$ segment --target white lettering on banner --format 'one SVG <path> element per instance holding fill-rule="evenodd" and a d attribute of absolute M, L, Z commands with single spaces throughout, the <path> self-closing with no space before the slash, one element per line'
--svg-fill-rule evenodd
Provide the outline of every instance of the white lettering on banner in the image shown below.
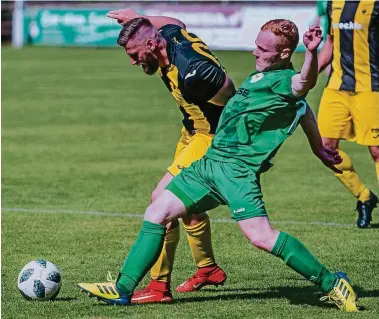
<path fill-rule="evenodd" d="M 82 25 L 86 24 L 87 21 L 85 16 L 81 14 L 74 14 L 69 12 L 62 15 L 63 14 L 55 14 L 48 11 L 43 11 L 41 15 L 41 23 L 42 27 L 48 27 L 55 26 L 61 24 L 65 25 L 66 26 L 73 26 Z"/>
<path fill-rule="evenodd" d="M 56 26 L 60 24 L 67 26 L 76 26 L 74 27 L 87 25 L 94 26 L 105 26 L 118 25 L 116 20 L 108 18 L 103 14 L 99 14 L 95 12 L 91 12 L 88 16 L 88 22 L 87 20 L 87 16 L 83 14 L 77 13 L 68 12 L 63 14 L 62 13 L 56 14 L 51 12 L 47 10 L 44 10 L 41 15 L 41 23 L 42 27 L 47 27 Z"/>
<path fill-rule="evenodd" d="M 61 16 L 61 21 L 60 21 L 63 25 L 70 26 L 82 25 L 86 23 L 86 18 L 85 16 L 81 14 L 76 14 L 68 13 Z"/>
<path fill-rule="evenodd" d="M 363 27 L 363 25 L 358 23 L 359 22 L 353 22 L 351 21 L 347 23 L 333 23 L 332 25 L 333 29 L 348 30 L 361 30 Z"/>
<path fill-rule="evenodd" d="M 56 14 L 52 14 L 48 11 L 43 11 L 40 19 L 42 27 L 47 27 L 57 25 L 59 24 L 60 16 L 61 15 Z"/>

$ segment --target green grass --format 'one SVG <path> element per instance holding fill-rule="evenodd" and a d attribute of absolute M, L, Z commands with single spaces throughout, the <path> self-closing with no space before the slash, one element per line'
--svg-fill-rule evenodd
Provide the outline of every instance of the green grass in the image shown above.
<path fill-rule="evenodd" d="M 140 218 L 61 213 L 23 213 L 2 209 L 2 318 L 162 318 L 295 318 L 377 318 L 379 313 L 378 224 L 368 230 L 355 229 L 354 199 L 333 176 L 311 153 L 301 128 L 284 145 L 275 159 L 275 166 L 263 176 L 263 191 L 270 217 L 277 227 L 298 237 L 332 270 L 344 269 L 348 272 L 360 296 L 365 310 L 358 314 L 347 314 L 319 303 L 317 289 L 282 264 L 280 260 L 251 247 L 233 223 L 212 222 L 212 233 L 217 262 L 228 272 L 228 281 L 224 287 L 204 289 L 198 293 L 186 295 L 173 294 L 177 302 L 170 305 L 147 305 L 122 308 L 104 306 L 80 294 L 75 285 L 82 281 L 103 281 L 108 270 L 116 273 L 135 238 L 141 223 Z M 121 49 L 26 48 L 22 50 L 2 49 L 2 207 L 44 210 L 104 211 L 108 212 L 143 213 L 149 202 L 151 192 L 171 161 L 180 130 L 180 112 L 161 81 L 156 76 L 146 77 L 140 69 L 131 67 Z M 25 301 L 18 292 L 16 282 L 18 273 L 24 264 L 35 258 L 45 258 L 57 264 L 63 271 L 63 286 L 57 301 L 45 303 Z M 247 52 L 217 52 L 237 86 L 243 81 L 253 64 L 253 56 Z M 377 190 L 374 168 L 367 149 L 350 143 L 343 143 L 344 150 L 348 152 L 361 176 L 372 189 Z M 173 276 L 174 288 L 195 271 L 183 230 Z M 309 94 L 308 101 L 316 110 L 325 79 Z M 230 218 L 227 208 L 219 208 L 211 212 L 211 218 Z M 295 67 L 301 66 L 302 55 L 295 55 Z M 334 225 L 321 224 L 328 222 L 338 223 Z"/>

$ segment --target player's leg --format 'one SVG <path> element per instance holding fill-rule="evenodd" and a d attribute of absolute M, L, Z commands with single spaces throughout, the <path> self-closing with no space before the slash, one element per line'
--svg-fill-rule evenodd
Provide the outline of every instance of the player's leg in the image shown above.
<path fill-rule="evenodd" d="M 96 297 L 100 300 L 115 305 L 130 305 L 133 292 L 138 284 L 157 260 L 161 252 L 163 245 L 166 232 L 166 224 L 176 218 L 183 216 L 186 211 L 184 203 L 170 191 L 164 191 L 146 210 L 142 227 L 135 242 L 131 248 L 120 271 L 116 284 L 112 283 L 82 283 L 78 284 L 79 288 L 84 291 L 90 296 Z"/>
<path fill-rule="evenodd" d="M 357 311 L 356 300 L 356 296 L 345 273 L 332 273 L 316 258 L 311 253 L 298 239 L 286 233 L 273 229 L 267 217 L 263 216 L 261 217 L 253 217 L 248 219 L 240 220 L 238 224 L 243 233 L 255 247 L 262 249 L 282 259 L 285 264 L 313 283 L 319 286 L 339 307 L 349 311 Z"/>
<path fill-rule="evenodd" d="M 218 285 L 223 283 L 226 279 L 226 275 L 221 268 L 219 268 L 215 262 L 211 240 L 210 222 L 207 213 L 201 213 L 183 218 L 183 223 L 194 259 L 198 267 L 198 272 L 178 288 L 182 292 L 198 290 L 205 285 Z M 168 224 L 162 252 L 157 261 L 151 269 L 151 280 L 147 287 L 135 292 L 132 299 L 134 303 L 169 302 L 172 301 L 172 297 L 170 283 L 176 249 L 179 241 L 180 233 L 180 228 L 177 220 L 174 220 Z M 194 161 L 198 160 L 205 154 L 211 143 L 212 136 L 203 134 L 190 135 L 187 131 L 183 130 L 181 138 L 178 143 L 173 163 L 168 167 L 168 171 L 158 184 L 152 194 L 152 201 L 162 192 L 172 179 L 175 176 L 180 173 L 183 167 L 187 167 Z"/>
<path fill-rule="evenodd" d="M 166 233 L 166 225 L 172 220 L 185 214 L 185 207 L 181 200 L 169 191 L 163 191 L 159 197 L 149 206 L 145 212 L 143 226 L 122 267 L 116 285 L 117 289 L 123 293 L 130 296 L 140 281 L 157 260 L 161 253 Z"/>
<path fill-rule="evenodd" d="M 370 146 L 369 149 L 371 155 L 375 165 L 377 179 L 379 184 L 379 146 Z M 379 138 L 379 130 L 378 132 L 378 140 Z"/>
<path fill-rule="evenodd" d="M 222 285 L 226 279 L 226 274 L 216 263 L 213 251 L 211 236 L 211 227 L 209 217 L 207 213 L 203 212 L 182 218 L 184 228 L 187 234 L 188 241 L 197 269 L 196 273 L 177 287 L 176 291 L 182 293 L 196 291 L 207 285 Z M 186 167 L 195 161 L 203 157 L 211 144 L 213 136 L 198 133 L 190 137 L 188 145 L 185 149 L 175 160 L 176 166 Z"/>
<path fill-rule="evenodd" d="M 343 160 L 342 163 L 336 166 L 339 169 L 344 173 L 335 175 L 350 191 L 359 201 L 364 202 L 370 198 L 370 191 L 363 182 L 354 169 L 352 162 L 348 155 L 340 149 L 338 149 L 338 145 L 339 139 L 344 139 L 354 141 L 355 139 L 355 134 L 353 124 L 353 119 L 350 106 L 351 100 L 349 93 L 325 88 L 320 104 L 318 115 L 318 123 L 324 146 L 336 150 L 337 148 Z"/>
<path fill-rule="evenodd" d="M 176 288 L 176 291 L 180 293 L 186 293 L 200 290 L 202 287 L 212 285 L 216 286 L 223 285 L 227 278 L 226 273 L 216 264 L 212 246 L 211 233 L 211 227 L 208 214 L 204 213 L 191 215 L 190 218 L 184 216 L 182 219 L 187 234 L 187 238 L 191 249 L 192 255 L 197 266 L 197 270 L 194 275 L 189 278 Z"/>
<path fill-rule="evenodd" d="M 147 286 L 139 290 L 135 291 L 132 300 L 133 303 L 171 302 L 173 300 L 171 290 L 170 284 L 176 250 L 180 237 L 180 229 L 178 220 L 175 219 L 166 225 L 167 227 L 165 238 L 160 256 L 151 269 L 151 280 Z M 177 166 L 178 165 L 175 161 L 183 152 L 189 144 L 189 134 L 183 127 L 176 149 L 174 157 L 174 161 L 156 187 L 152 193 L 151 199 L 153 203 L 161 194 L 176 174 L 180 171 Z"/>
<path fill-rule="evenodd" d="M 201 165 L 200 161 L 195 163 L 198 166 L 193 165 L 174 178 L 167 188 L 148 208 L 145 213 L 143 226 L 123 265 L 117 280 L 116 284 L 110 283 L 83 283 L 79 284 L 80 289 L 85 291 L 91 296 L 96 296 L 99 300 L 116 305 L 129 305 L 135 288 L 146 273 L 153 265 L 157 260 L 161 252 L 164 240 L 166 229 L 166 224 L 176 218 L 183 217 L 185 213 L 200 211 L 204 208 L 211 209 L 215 207 L 219 204 L 209 193 L 211 192 L 204 181 L 202 170 L 197 168 Z"/>
<path fill-rule="evenodd" d="M 224 163 L 215 167 L 212 173 L 216 176 L 216 180 L 215 184 L 219 185 L 218 190 L 221 197 L 225 199 L 231 211 L 232 218 L 236 220 L 242 231 L 253 245 L 283 259 L 286 264 L 309 280 L 320 286 L 322 290 L 334 296 L 335 283 L 340 281 L 337 275 L 332 273 L 316 259 L 300 241 L 289 235 L 273 229 L 268 219 L 260 186 L 259 175 L 244 167 L 228 163 Z M 342 300 L 338 299 L 350 310 L 355 310 L 355 298 L 347 300 L 343 295 Z M 353 292 L 345 278 L 340 280 L 344 280 L 343 284 L 350 293 L 354 297 Z"/>
<path fill-rule="evenodd" d="M 353 94 L 351 98 L 351 111 L 354 123 L 356 134 L 356 142 L 361 145 L 369 146 L 369 150 L 374 161 L 377 177 L 379 182 L 379 92 L 358 92 L 360 93 Z M 357 224 L 359 228 L 368 228 L 372 219 L 372 213 L 374 209 L 378 204 L 378 197 L 372 192 L 370 192 L 369 198 L 364 199 L 357 201 L 357 210 L 359 214 Z"/>
<path fill-rule="evenodd" d="M 149 283 L 146 287 L 139 290 L 136 290 L 132 298 L 133 303 L 171 302 L 173 300 L 170 285 L 171 275 L 173 268 L 176 249 L 180 238 L 180 229 L 178 219 L 174 219 L 166 225 L 166 232 L 162 250 L 156 262 L 151 269 L 151 279 Z M 173 175 L 169 172 L 167 172 L 160 181 L 152 193 L 152 202 L 154 202 L 160 195 L 173 178 Z"/>
<path fill-rule="evenodd" d="M 342 171 L 342 174 L 335 173 L 335 175 L 342 183 L 358 200 L 363 202 L 368 200 L 370 197 L 370 192 L 369 188 L 365 185 L 355 170 L 352 162 L 349 156 L 343 151 L 339 147 L 339 139 L 330 138 L 322 137 L 323 146 L 338 151 L 342 159 L 342 163 L 335 166 Z"/>

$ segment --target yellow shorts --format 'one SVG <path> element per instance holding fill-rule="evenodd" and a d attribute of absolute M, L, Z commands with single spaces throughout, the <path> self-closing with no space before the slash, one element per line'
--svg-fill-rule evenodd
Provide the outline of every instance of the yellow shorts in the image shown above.
<path fill-rule="evenodd" d="M 192 162 L 198 160 L 204 156 L 211 144 L 213 138 L 213 134 L 205 134 L 197 133 L 193 135 L 189 134 L 188 131 L 183 128 L 181 132 L 181 137 L 177 145 L 173 163 L 168 167 L 168 171 L 174 176 L 178 175 L 183 168 L 190 166 Z"/>
<path fill-rule="evenodd" d="M 357 92 L 341 91 L 325 88 L 322 97 L 318 113 L 318 125 L 322 137 L 340 139 L 345 139 L 350 141 L 354 141 L 359 144 L 369 146 L 379 146 L 379 92 Z"/>

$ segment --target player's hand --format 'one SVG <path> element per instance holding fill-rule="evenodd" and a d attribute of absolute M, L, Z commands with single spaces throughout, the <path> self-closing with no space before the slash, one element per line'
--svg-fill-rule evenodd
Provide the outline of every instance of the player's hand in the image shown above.
<path fill-rule="evenodd" d="M 303 42 L 305 46 L 308 50 L 312 52 L 317 49 L 320 44 L 321 43 L 323 38 L 322 36 L 322 32 L 319 26 L 311 26 L 308 31 L 305 32 L 303 36 Z"/>
<path fill-rule="evenodd" d="M 117 20 L 118 23 L 122 25 L 135 18 L 141 17 L 140 16 L 136 11 L 132 9 L 126 8 L 127 9 L 122 9 L 110 11 L 105 15 L 108 17 Z"/>
<path fill-rule="evenodd" d="M 315 154 L 323 163 L 324 165 L 332 170 L 336 173 L 342 174 L 343 172 L 335 167 L 335 165 L 342 163 L 342 159 L 338 152 L 339 151 L 334 150 L 321 146 L 320 148 Z"/>

